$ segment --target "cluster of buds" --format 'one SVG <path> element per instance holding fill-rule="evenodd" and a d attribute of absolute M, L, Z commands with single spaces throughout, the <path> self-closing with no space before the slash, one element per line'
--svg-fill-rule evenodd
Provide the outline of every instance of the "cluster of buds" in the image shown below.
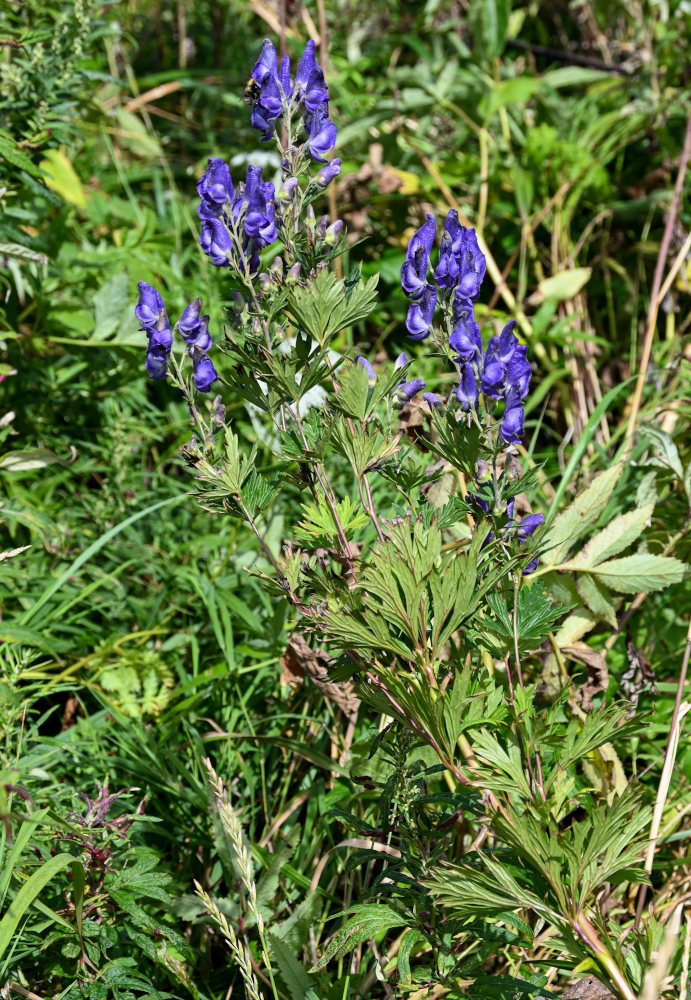
<path fill-rule="evenodd" d="M 484 352 L 479 327 L 475 319 L 474 306 L 486 269 L 486 261 L 479 248 L 475 231 L 460 225 L 457 212 L 451 209 L 447 216 L 441 242 L 437 267 L 432 281 L 428 280 L 431 253 L 436 233 L 436 222 L 431 214 L 410 241 L 401 271 L 402 287 L 412 299 L 405 324 L 412 339 L 423 340 L 432 332 L 435 309 L 439 301 L 451 327 L 447 341 L 460 377 L 456 395 L 463 411 L 478 410 L 480 393 L 487 399 L 504 400 L 504 411 L 500 427 L 501 437 L 506 444 L 519 442 L 523 434 L 524 407 L 531 376 L 531 367 L 526 357 L 527 348 L 519 343 L 514 331 L 515 321 L 508 322 L 499 336 L 493 336 Z M 430 405 L 440 406 L 440 398 L 428 393 Z"/>
<path fill-rule="evenodd" d="M 134 313 L 141 324 L 140 329 L 147 334 L 148 342 L 145 366 L 151 378 L 162 379 L 168 375 L 168 363 L 173 343 L 173 335 L 163 301 L 159 292 L 145 281 L 138 283 L 139 297 Z M 187 352 L 192 361 L 194 386 L 201 392 L 207 392 L 218 376 L 208 354 L 212 341 L 208 330 L 209 315 L 201 315 L 202 299 L 196 299 L 186 307 L 175 328 L 187 345 Z"/>

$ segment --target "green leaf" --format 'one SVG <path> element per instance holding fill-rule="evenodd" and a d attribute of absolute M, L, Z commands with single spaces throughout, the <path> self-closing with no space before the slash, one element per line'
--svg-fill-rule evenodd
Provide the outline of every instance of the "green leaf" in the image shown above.
<path fill-rule="evenodd" d="M 542 538 L 543 562 L 544 566 L 555 566 L 562 562 L 571 547 L 597 520 L 604 510 L 623 471 L 623 463 L 619 462 L 598 474 L 584 492 L 577 497 L 566 509 L 557 516 Z"/>
<path fill-rule="evenodd" d="M 44 254 L 12 242 L 0 242 L 0 256 L 14 256 L 29 262 L 44 264 L 48 264 L 48 257 Z"/>
<path fill-rule="evenodd" d="M 685 579 L 689 572 L 689 567 L 676 558 L 646 553 L 639 553 L 634 555 L 601 563 L 596 567 L 596 572 L 609 587 L 621 593 L 634 594 L 661 590 Z"/>
<path fill-rule="evenodd" d="M 36 448 L 38 449 L 10 451 L 0 456 L 0 469 L 13 473 L 18 472 L 34 471 L 55 464 L 65 466 L 70 464 L 70 460 L 62 459 L 51 450 L 44 448 Z"/>
<path fill-rule="evenodd" d="M 275 961 L 278 970 L 292 1000 L 304 1000 L 307 991 L 314 986 L 314 981 L 295 956 L 291 948 L 289 947 L 273 933 L 269 932 L 268 937 L 270 954 Z"/>
<path fill-rule="evenodd" d="M 118 272 L 108 279 L 93 298 L 95 317 L 95 327 L 91 336 L 95 339 L 105 339 L 111 336 L 117 329 L 125 312 L 129 314 L 131 306 L 129 291 L 129 282 L 128 275 L 124 272 Z M 136 331 L 136 322 L 132 319 L 131 326 Z M 138 339 L 142 336 L 137 334 Z"/>
<path fill-rule="evenodd" d="M 589 567 L 593 567 L 624 550 L 635 542 L 649 522 L 653 512 L 654 504 L 650 503 L 624 514 L 615 517 L 606 528 L 590 539 L 582 551 L 572 559 L 572 563 Z"/>
<path fill-rule="evenodd" d="M 52 148 L 46 151 L 40 166 L 46 176 L 45 182 L 47 187 L 54 191 L 69 203 L 84 209 L 87 203 L 87 194 L 67 154 L 61 149 Z"/>
<path fill-rule="evenodd" d="M 556 89 L 573 86 L 582 87 L 605 80 L 612 81 L 612 77 L 610 71 L 573 66 L 565 66 L 543 73 L 540 79 L 542 83 Z"/>
<path fill-rule="evenodd" d="M 469 6 L 469 16 L 473 35 L 474 51 L 484 61 L 491 61 L 503 51 L 509 21 L 510 7 L 510 0 L 474 0 Z"/>
<path fill-rule="evenodd" d="M 578 593 L 586 606 L 590 610 L 597 616 L 602 618 L 615 629 L 617 625 L 617 619 L 611 597 L 605 586 L 594 576 L 588 572 L 578 576 L 576 583 Z"/>
<path fill-rule="evenodd" d="M 337 932 L 327 947 L 322 957 L 309 971 L 316 972 L 324 968 L 331 959 L 340 957 L 359 945 L 395 927 L 406 926 L 407 922 L 405 917 L 384 903 L 360 905 L 352 917 Z M 346 916 L 350 916 L 354 911 L 346 911 Z"/>
<path fill-rule="evenodd" d="M 510 104 L 521 104 L 526 102 L 533 94 L 540 85 L 541 81 L 537 77 L 519 76 L 508 80 L 504 80 L 494 85 L 488 96 L 483 102 L 483 112 L 488 118 L 498 110 Z"/>
<path fill-rule="evenodd" d="M 397 960 L 397 968 L 400 981 L 402 985 L 412 985 L 410 965 L 410 955 L 412 950 L 419 940 L 423 939 L 423 933 L 416 928 L 412 927 L 404 932 L 399 949 Z"/>
<path fill-rule="evenodd" d="M 46 634 L 9 622 L 0 622 L 0 643 L 6 642 L 20 644 L 27 647 L 40 649 L 59 660 L 60 656 L 56 647 Z"/>
<path fill-rule="evenodd" d="M 543 280 L 538 284 L 537 295 L 540 301 L 548 300 L 558 302 L 563 302 L 573 299 L 587 283 L 591 277 L 592 269 L 587 267 L 571 268 Z"/>
<path fill-rule="evenodd" d="M 64 853 L 51 858 L 39 867 L 21 887 L 11 902 L 0 923 L 0 959 L 12 942 L 15 931 L 20 921 L 33 902 L 51 880 L 62 870 L 77 863 L 72 855 Z"/>

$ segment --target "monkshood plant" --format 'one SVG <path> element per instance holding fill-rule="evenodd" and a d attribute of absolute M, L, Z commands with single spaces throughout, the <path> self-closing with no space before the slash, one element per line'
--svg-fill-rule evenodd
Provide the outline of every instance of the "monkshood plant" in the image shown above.
<path fill-rule="evenodd" d="M 172 327 L 159 291 L 142 281 L 136 315 L 148 339 L 146 367 L 152 379 L 167 379 L 184 395 L 196 431 L 183 453 L 194 474 L 199 502 L 212 513 L 246 520 L 266 557 L 255 570 L 268 592 L 291 606 L 296 628 L 331 656 L 333 683 L 349 686 L 388 723 L 374 736 L 369 759 L 354 761 L 352 779 L 378 792 L 368 821 L 339 813 L 331 817 L 371 839 L 372 848 L 355 852 L 347 867 L 374 866 L 366 896 L 346 913 L 320 960 L 308 970 L 287 950 L 280 925 L 267 929 L 258 915 L 256 953 L 250 953 L 202 886 L 200 896 L 240 964 L 249 996 L 262 995 L 253 968 L 263 966 L 272 995 L 341 996 L 327 977 L 329 962 L 369 940 L 379 942 L 377 976 L 406 990 L 435 987 L 434 996 L 507 997 L 535 994 L 546 980 L 522 956 L 596 976 L 624 1000 L 635 1000 L 655 936 L 632 933 L 625 955 L 619 944 L 625 887 L 646 878 L 641 862 L 649 816 L 629 787 L 612 794 L 593 786 L 586 767 L 599 749 L 641 727 L 615 704 L 574 715 L 568 693 L 541 704 L 529 659 L 573 606 L 562 585 L 558 601 L 537 561 L 558 547 L 563 554 L 601 513 L 594 500 L 568 509 L 547 525 L 539 512 L 516 516 L 518 498 L 535 484 L 537 471 L 523 472 L 517 458 L 532 367 L 512 321 L 484 341 L 474 310 L 486 269 L 476 235 L 450 210 L 441 228 L 431 213 L 410 240 L 400 275 L 408 299 L 407 334 L 456 377 L 451 393 L 425 384 L 405 352 L 387 366 L 344 352 L 342 334 L 369 316 L 377 302 L 377 277 L 364 282 L 357 271 L 339 280 L 332 265 L 346 248 L 343 221 L 317 215 L 313 207 L 340 172 L 328 88 L 310 41 L 294 74 L 266 40 L 248 85 L 252 123 L 280 154 L 280 179 L 274 183 L 253 165 L 239 182 L 221 158 L 211 158 L 198 185 L 201 247 L 232 288 L 234 307 L 224 336 L 195 298 Z M 267 515 L 283 487 L 308 498 L 278 551 L 266 537 Z M 270 460 L 239 438 L 224 411 L 227 401 L 244 400 Z M 233 835 L 253 913 L 251 865 L 234 818 Z M 231 816 L 222 784 L 213 777 L 220 813 Z"/>

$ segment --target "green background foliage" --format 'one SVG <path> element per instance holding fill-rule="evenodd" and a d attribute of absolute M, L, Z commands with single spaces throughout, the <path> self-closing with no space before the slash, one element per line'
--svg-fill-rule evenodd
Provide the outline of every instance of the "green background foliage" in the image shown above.
<path fill-rule="evenodd" d="M 659 251 L 689 115 L 688 4 L 471 1 L 269 4 L 231 0 L 8 2 L 0 13 L 0 464 L 2 529 L 0 651 L 0 980 L 44 997 L 222 997 L 242 994 L 242 978 L 192 887 L 196 878 L 261 958 L 230 834 L 217 813 L 202 759 L 210 754 L 241 820 L 281 994 L 290 998 L 405 995 L 431 981 L 432 947 L 419 914 L 425 886 L 448 902 L 448 938 L 464 942 L 438 959 L 445 995 L 506 998 L 554 988 L 589 960 L 567 926 L 548 960 L 531 949 L 542 928 L 530 905 L 569 906 L 553 886 L 582 882 L 602 801 L 619 801 L 609 852 L 613 874 L 641 863 L 621 847 L 634 828 L 646 831 L 660 780 L 688 624 L 691 473 L 688 334 L 691 272 L 688 253 L 661 303 L 631 464 L 619 465 Z M 459 853 L 481 808 L 472 793 L 450 785 L 435 756 L 363 709 L 357 720 L 285 660 L 294 611 L 259 584 L 269 565 L 247 524 L 197 506 L 179 449 L 190 437 L 188 411 L 166 383 L 147 381 L 133 308 L 139 279 L 160 287 L 172 317 L 200 294 L 218 341 L 232 317 L 232 289 L 199 251 L 195 185 L 210 155 L 277 168 L 275 154 L 257 146 L 242 94 L 263 36 L 275 37 L 283 15 L 291 54 L 328 26 L 327 75 L 344 167 L 329 205 L 350 231 L 344 274 L 360 264 L 374 306 L 337 317 L 337 346 L 383 362 L 410 348 L 398 272 L 409 237 L 426 215 L 460 207 L 493 255 L 477 313 L 482 324 L 516 318 L 534 366 L 522 462 L 540 470 L 522 485 L 521 501 L 557 516 L 538 574 L 567 611 L 558 625 L 545 609 L 526 608 L 525 636 L 551 631 L 552 642 L 531 659 L 531 684 L 547 706 L 561 688 L 598 731 L 577 789 L 563 787 L 563 815 L 526 815 L 527 831 L 504 830 L 503 896 L 482 905 L 489 872 L 473 869 L 451 884 L 431 869 Z M 621 961 L 639 984 L 687 878 L 691 753 L 681 741 L 652 870 L 646 931 Z M 288 523 L 327 546 L 329 523 L 295 483 L 285 483 L 263 516 L 263 534 L 278 552 Z M 512 748 L 478 735 L 478 766 L 499 796 L 520 780 Z M 223 399 L 236 432 L 269 465 L 269 442 L 239 392 Z M 482 720 L 503 721 L 499 695 L 465 682 L 478 704 L 462 730 L 477 734 Z M 416 705 L 453 756 L 458 719 L 425 704 L 423 690 Z M 557 786 L 571 739 L 567 709 L 557 700 L 553 721 L 569 735 L 545 757 Z M 667 263 L 674 261 L 691 226 L 688 172 Z M 647 724 L 610 726 L 606 707 L 621 698 L 638 707 Z M 510 627 L 507 608 L 496 605 L 481 626 L 488 650 Z M 320 317 L 295 293 L 292 312 L 320 340 Z M 538 848 L 560 855 L 557 875 L 540 851 L 526 860 L 520 843 L 548 832 Z M 636 900 L 619 894 L 610 905 L 623 928 L 631 925 Z M 466 612 L 434 581 L 454 627 Z M 684 942 L 676 942 L 669 968 L 678 994 Z M 388 878 L 401 888 L 383 905 L 378 894 Z M 435 361 L 420 352 L 419 375 L 435 375 Z M 348 449 L 342 439 L 340 483 L 348 482 Z M 489 913 L 476 936 L 463 935 Z"/>

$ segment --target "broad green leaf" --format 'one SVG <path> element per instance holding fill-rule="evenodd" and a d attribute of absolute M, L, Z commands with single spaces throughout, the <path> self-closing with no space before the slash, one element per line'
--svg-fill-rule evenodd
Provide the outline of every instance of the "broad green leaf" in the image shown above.
<path fill-rule="evenodd" d="M 615 611 L 611 598 L 607 590 L 597 578 L 589 573 L 578 574 L 576 584 L 579 595 L 588 609 L 598 616 L 604 619 L 607 623 L 616 629 L 617 623 Z"/>
<path fill-rule="evenodd" d="M 591 278 L 592 268 L 586 267 L 569 269 L 545 279 L 538 284 L 537 293 L 540 301 L 549 300 L 559 302 L 568 301 L 575 297 Z"/>
<path fill-rule="evenodd" d="M 64 149 L 48 149 L 40 166 L 46 176 L 45 182 L 47 187 L 59 195 L 66 201 L 83 209 L 87 203 L 87 193 L 73 167 L 70 159 Z"/>
<path fill-rule="evenodd" d="M 158 139 L 150 133 L 142 120 L 135 114 L 128 111 L 123 107 L 119 107 L 116 111 L 116 115 L 120 129 L 118 135 L 121 145 L 131 151 L 134 155 L 139 156 L 147 160 L 155 159 L 162 156 L 162 150 Z"/>
<path fill-rule="evenodd" d="M 490 61 L 500 54 L 503 49 L 507 31 L 511 4 L 509 0 L 473 0 L 469 7 L 469 15 L 473 36 L 473 49 L 476 57 L 485 61 Z"/>
<path fill-rule="evenodd" d="M 590 539 L 582 551 L 575 556 L 571 561 L 575 564 L 592 567 L 621 552 L 635 542 L 649 522 L 653 512 L 654 504 L 650 503 L 614 518 L 606 528 Z"/>
<path fill-rule="evenodd" d="M 397 968 L 400 981 L 402 985 L 412 985 L 410 965 L 410 954 L 416 943 L 423 938 L 422 932 L 416 928 L 412 927 L 404 932 L 401 942 L 397 958 Z"/>
<path fill-rule="evenodd" d="M 661 590 L 686 578 L 690 568 L 676 558 L 646 553 L 639 553 L 634 555 L 601 563 L 596 568 L 596 572 L 607 585 L 618 592 L 629 594 Z"/>
<path fill-rule="evenodd" d="M 540 81 L 537 77 L 519 76 L 511 79 L 504 80 L 494 85 L 483 103 L 484 114 L 489 117 L 502 107 L 511 104 L 521 104 L 528 100 L 540 85 Z"/>
<path fill-rule="evenodd" d="M 129 280 L 126 272 L 118 272 L 108 279 L 94 296 L 93 301 L 95 317 L 95 325 L 92 335 L 93 339 L 106 339 L 117 330 L 125 311 L 129 312 L 131 308 L 129 292 Z M 131 323 L 132 328 L 136 333 L 136 322 L 132 318 Z"/>
<path fill-rule="evenodd" d="M 568 551 L 583 533 L 595 523 L 604 510 L 623 471 L 623 463 L 619 462 L 598 474 L 584 492 L 577 497 L 566 509 L 557 516 L 542 540 L 544 554 L 543 563 L 550 566 L 556 566 L 562 562 Z"/>
<path fill-rule="evenodd" d="M 52 857 L 37 869 L 21 887 L 11 902 L 0 923 L 0 957 L 1 959 L 13 939 L 14 933 L 20 921 L 33 902 L 51 880 L 62 870 L 74 864 L 79 864 L 72 855 L 64 853 Z"/>

